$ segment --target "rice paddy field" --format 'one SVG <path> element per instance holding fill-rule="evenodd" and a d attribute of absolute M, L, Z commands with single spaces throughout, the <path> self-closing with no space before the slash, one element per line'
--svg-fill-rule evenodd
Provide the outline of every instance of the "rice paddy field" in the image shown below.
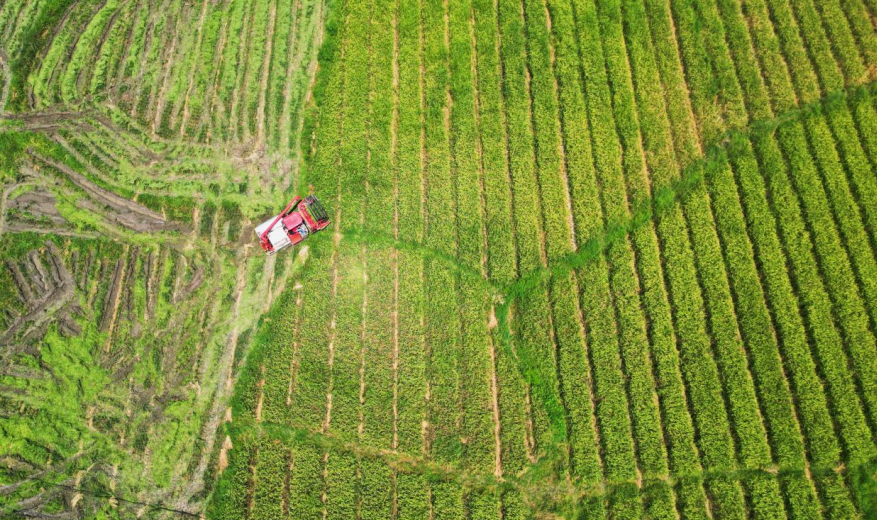
<path fill-rule="evenodd" d="M 0 518 L 415 519 L 877 519 L 877 0 L 0 0 L 0 180 L 0 296 Z M 317 194 L 329 212 L 331 225 L 294 249 L 265 257 L 251 230 L 296 194 Z"/>

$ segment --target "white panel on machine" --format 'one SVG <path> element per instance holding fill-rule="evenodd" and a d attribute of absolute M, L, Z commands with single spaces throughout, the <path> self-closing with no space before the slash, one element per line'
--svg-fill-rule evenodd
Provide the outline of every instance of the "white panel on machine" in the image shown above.
<path fill-rule="evenodd" d="M 283 226 L 282 221 L 278 221 L 273 228 L 269 231 L 267 236 L 275 252 L 291 244 L 291 242 Z M 261 236 L 265 229 L 267 229 L 275 219 L 277 217 L 273 217 L 260 224 L 255 230 L 257 236 Z"/>

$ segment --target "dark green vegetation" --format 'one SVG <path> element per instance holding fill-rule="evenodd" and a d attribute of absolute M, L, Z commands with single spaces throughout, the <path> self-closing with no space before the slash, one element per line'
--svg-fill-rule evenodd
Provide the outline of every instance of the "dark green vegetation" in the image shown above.
<path fill-rule="evenodd" d="M 0 514 L 175 517 L 203 513 L 210 519 L 435 518 L 867 519 L 877 517 L 877 37 L 874 0 L 337 0 L 325 5 L 302 0 L 152 1 L 0 0 L 4 125 L 1 297 L 10 304 L 1 319 L 4 374 L 0 378 Z M 255 255 L 249 229 L 293 192 L 319 194 L 334 223 L 308 241 L 309 254 Z"/>

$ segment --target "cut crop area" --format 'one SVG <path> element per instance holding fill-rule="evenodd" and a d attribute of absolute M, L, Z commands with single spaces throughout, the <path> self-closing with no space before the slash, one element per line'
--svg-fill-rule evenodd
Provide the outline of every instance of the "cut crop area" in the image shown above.
<path fill-rule="evenodd" d="M 238 57 L 242 32 L 228 33 L 228 9 L 242 10 L 247 2 L 62 1 L 16 1 L 0 3 L 0 296 L 0 461 L 0 518 L 197 518 L 205 508 L 224 456 L 217 430 L 227 415 L 228 401 L 262 315 L 285 288 L 298 264 L 293 256 L 265 258 L 250 240 L 254 220 L 263 219 L 298 186 L 299 129 L 303 123 L 303 104 L 314 75 L 324 7 L 321 2 L 263 2 L 256 11 L 246 8 L 253 31 L 248 37 L 259 49 Z M 241 73 L 228 96 L 216 93 L 223 69 Z M 213 119 L 234 110 L 237 115 L 234 129 L 229 119 Z"/>
<path fill-rule="evenodd" d="M 876 0 L 0 0 L 0 416 L 0 518 L 393 519 L 609 519 L 877 519 L 877 28 Z M 263 256 L 251 230 L 295 195 L 318 195 L 329 215 L 330 227 L 276 256 Z"/>

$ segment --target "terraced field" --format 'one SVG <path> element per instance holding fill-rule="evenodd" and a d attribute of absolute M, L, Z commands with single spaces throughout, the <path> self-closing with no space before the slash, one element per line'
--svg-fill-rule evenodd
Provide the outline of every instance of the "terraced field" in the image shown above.
<path fill-rule="evenodd" d="M 326 5 L 287 0 L 163 1 L 5 0 L 0 6 L 4 114 L 0 289 L 9 308 L 0 318 L 5 371 L 0 377 L 0 505 L 5 516 L 73 514 L 80 517 L 333 518 L 438 518 L 867 519 L 877 517 L 877 258 L 877 2 L 867 0 L 339 0 Z M 291 192 L 317 194 L 329 208 L 333 229 L 309 238 L 307 250 L 266 258 L 255 253 L 251 224 L 280 207 Z"/>

